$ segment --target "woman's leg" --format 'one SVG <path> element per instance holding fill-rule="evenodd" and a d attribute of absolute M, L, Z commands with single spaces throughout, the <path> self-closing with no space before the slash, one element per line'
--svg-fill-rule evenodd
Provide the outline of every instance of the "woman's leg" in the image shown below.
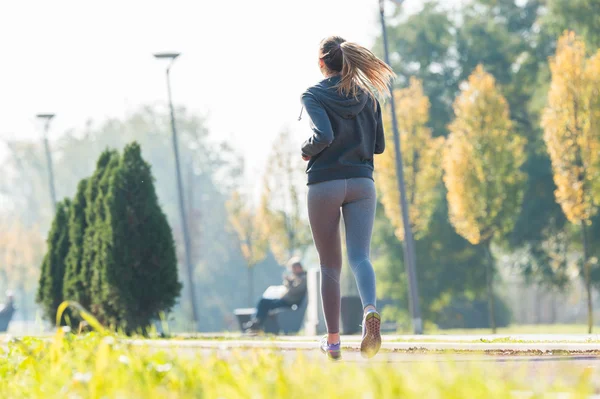
<path fill-rule="evenodd" d="M 349 262 L 356 280 L 364 309 L 363 330 L 361 345 L 361 352 L 364 357 L 372 357 L 379 351 L 381 344 L 380 326 L 381 322 L 380 315 L 375 311 L 376 301 L 376 286 L 374 270 L 370 260 L 370 246 L 376 207 L 376 194 L 373 180 L 361 178 L 348 180 L 348 190 L 345 203 L 342 207 L 346 229 L 346 239 Z"/>
<path fill-rule="evenodd" d="M 342 208 L 344 218 L 348 259 L 357 283 L 364 310 L 375 309 L 376 303 L 376 285 L 374 269 L 370 261 L 370 247 L 376 207 L 376 193 L 374 183 L 370 178 L 349 179 L 346 201 Z"/>
<path fill-rule="evenodd" d="M 340 208 L 345 196 L 345 181 L 340 180 L 326 182 L 310 185 L 308 191 L 308 212 L 313 238 L 319 257 L 321 272 L 321 292 L 323 308 L 330 343 L 339 343 L 340 296 L 340 277 L 342 262 L 340 231 L 339 227 L 340 217 Z"/>

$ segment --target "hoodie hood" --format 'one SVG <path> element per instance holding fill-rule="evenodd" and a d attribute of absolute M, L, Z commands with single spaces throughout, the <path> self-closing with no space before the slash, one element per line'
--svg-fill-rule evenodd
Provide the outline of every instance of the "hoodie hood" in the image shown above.
<path fill-rule="evenodd" d="M 318 84 L 310 88 L 309 91 L 328 109 L 339 116 L 344 119 L 354 119 L 364 108 L 368 101 L 368 97 L 364 92 L 360 91 L 357 97 L 348 96 L 344 96 L 339 93 L 337 86 L 341 80 L 341 76 L 335 76 L 330 78 L 325 79 Z"/>
<path fill-rule="evenodd" d="M 309 184 L 333 180 L 356 178 L 368 178 L 373 179 L 374 155 L 382 153 L 385 147 L 385 141 L 380 104 L 363 91 L 358 91 L 357 97 L 339 95 L 337 86 L 342 78 L 337 76 L 322 81 L 306 90 L 301 97 L 302 104 L 310 119 L 309 125 L 313 133 L 304 143 L 301 149 L 304 157 L 309 158 L 307 170 Z"/>

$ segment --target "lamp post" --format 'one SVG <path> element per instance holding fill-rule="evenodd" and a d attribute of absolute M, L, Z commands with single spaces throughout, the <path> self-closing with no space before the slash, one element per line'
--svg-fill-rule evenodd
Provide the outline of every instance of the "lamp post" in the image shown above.
<path fill-rule="evenodd" d="M 172 141 L 175 160 L 177 189 L 178 193 L 179 206 L 184 243 L 185 261 L 186 270 L 188 282 L 189 297 L 192 313 L 192 320 L 194 332 L 198 327 L 198 315 L 194 285 L 194 276 L 191 258 L 191 247 L 188 228 L 188 222 L 184 201 L 178 143 L 176 125 L 175 120 L 174 109 L 172 101 L 170 79 L 170 69 L 180 53 L 157 53 L 153 56 L 158 59 L 165 59 L 170 61 L 166 69 L 167 90 L 170 113 L 172 133 Z"/>
<path fill-rule="evenodd" d="M 402 159 L 401 146 L 397 122 L 396 113 L 395 101 L 393 93 L 393 87 L 389 87 L 392 93 L 390 101 L 390 108 L 392 119 L 392 124 L 394 141 L 397 177 L 400 194 L 400 206 L 405 236 L 403 244 L 404 250 L 404 258 L 408 277 L 409 299 L 409 305 L 412 319 L 413 329 L 415 334 L 422 334 L 423 330 L 418 291 L 418 285 L 416 275 L 416 261 L 414 240 L 410 223 L 409 216 Z M 390 66 L 387 31 L 386 28 L 384 6 L 385 0 L 379 0 L 380 14 L 384 48 L 385 62 Z M 400 7 L 404 0 L 392 0 Z"/>
<path fill-rule="evenodd" d="M 53 165 L 51 154 L 49 146 L 48 135 L 50 122 L 55 116 L 55 114 L 37 114 L 36 117 L 44 122 L 43 139 L 46 157 L 48 174 L 49 190 L 51 198 L 53 211 L 56 210 L 57 201 L 56 196 L 54 180 Z"/>

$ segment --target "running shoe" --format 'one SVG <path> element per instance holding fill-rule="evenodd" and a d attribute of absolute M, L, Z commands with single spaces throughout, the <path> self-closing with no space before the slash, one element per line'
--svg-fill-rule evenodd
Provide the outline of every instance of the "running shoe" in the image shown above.
<path fill-rule="evenodd" d="M 341 343 L 333 344 L 329 344 L 328 342 L 327 335 L 325 335 L 321 340 L 320 344 L 320 348 L 322 352 L 326 354 L 330 359 L 335 360 L 340 360 L 341 358 Z"/>
<path fill-rule="evenodd" d="M 380 334 L 381 318 L 379 313 L 375 311 L 371 311 L 364 315 L 362 326 L 361 355 L 366 358 L 371 358 L 377 354 L 381 346 L 381 336 Z"/>

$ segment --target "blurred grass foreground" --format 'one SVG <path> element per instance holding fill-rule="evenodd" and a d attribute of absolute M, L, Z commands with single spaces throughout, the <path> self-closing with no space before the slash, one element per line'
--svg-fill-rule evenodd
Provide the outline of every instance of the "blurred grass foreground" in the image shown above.
<path fill-rule="evenodd" d="M 125 339 L 114 335 L 94 332 L 82 335 L 73 334 L 61 328 L 52 339 L 29 338 L 13 339 L 0 353 L 0 398 L 294 398 L 506 398 L 544 398 L 567 393 L 569 398 L 587 398 L 591 393 L 593 378 L 589 368 L 569 376 L 569 383 L 559 381 L 553 376 L 532 376 L 525 372 L 488 367 L 478 367 L 469 363 L 436 362 L 386 363 L 386 352 L 370 363 L 328 362 L 319 357 L 309 356 L 304 351 L 288 357 L 285 352 L 262 350 L 247 350 L 236 352 L 222 350 L 209 353 L 190 353 L 178 351 L 171 348 L 159 349 L 144 345 L 133 345 Z"/>

